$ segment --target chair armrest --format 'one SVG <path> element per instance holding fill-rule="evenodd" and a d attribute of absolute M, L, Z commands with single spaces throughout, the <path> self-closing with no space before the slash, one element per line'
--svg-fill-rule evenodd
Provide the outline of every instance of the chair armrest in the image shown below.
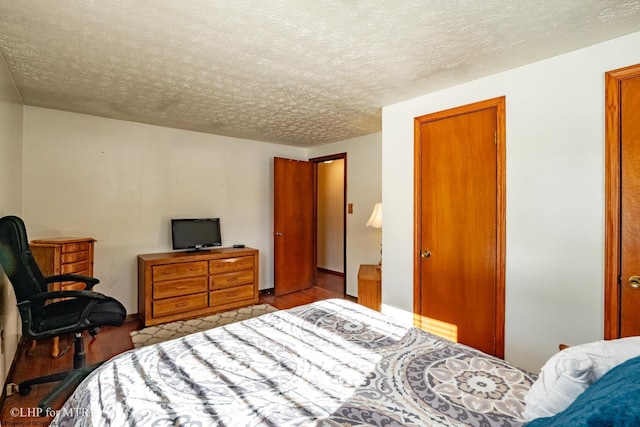
<path fill-rule="evenodd" d="M 81 275 L 73 274 L 64 274 L 58 275 L 45 277 L 45 282 L 50 283 L 66 281 L 70 281 L 81 282 L 86 284 L 85 290 L 91 290 L 95 285 L 99 283 L 99 279 L 91 277 Z"/>
<path fill-rule="evenodd" d="M 107 297 L 100 293 L 83 290 L 62 290 L 60 291 L 56 291 L 44 292 L 32 295 L 28 300 L 22 302 L 17 305 L 29 305 L 34 302 L 52 299 L 67 298 L 83 298 L 101 300 L 107 299 Z"/>

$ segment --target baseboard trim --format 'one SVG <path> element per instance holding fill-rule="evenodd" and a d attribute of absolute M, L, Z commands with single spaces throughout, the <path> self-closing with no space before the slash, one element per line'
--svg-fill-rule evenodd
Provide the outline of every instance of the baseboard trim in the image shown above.
<path fill-rule="evenodd" d="M 9 379 L 13 377 L 14 372 L 16 368 L 18 358 L 20 354 L 26 353 L 26 345 L 30 346 L 31 340 L 27 340 L 24 336 L 21 335 L 10 367 L 4 382 L 3 388 L 0 397 L 0 408 L 4 408 L 5 401 L 7 396 L 6 395 L 7 386 L 9 383 Z"/>
<path fill-rule="evenodd" d="M 124 323 L 125 323 L 133 321 L 139 321 L 140 319 L 140 315 L 139 317 L 138 313 L 134 313 L 130 314 L 127 314 Z"/>
<path fill-rule="evenodd" d="M 340 272 L 324 268 L 320 267 L 317 267 L 317 270 L 322 272 L 330 274 L 339 276 L 344 277 L 344 272 Z"/>

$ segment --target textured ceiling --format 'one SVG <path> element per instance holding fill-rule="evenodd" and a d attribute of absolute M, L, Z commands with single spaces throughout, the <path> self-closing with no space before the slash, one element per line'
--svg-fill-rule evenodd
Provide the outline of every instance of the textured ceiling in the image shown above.
<path fill-rule="evenodd" d="M 0 49 L 25 104 L 248 139 L 301 146 L 330 143 L 380 131 L 382 106 L 640 30 L 640 2 L 617 0 L 367 0 L 0 0 Z"/>

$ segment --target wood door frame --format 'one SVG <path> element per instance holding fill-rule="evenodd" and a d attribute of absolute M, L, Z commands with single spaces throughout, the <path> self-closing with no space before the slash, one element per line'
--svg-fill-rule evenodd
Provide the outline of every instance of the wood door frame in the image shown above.
<path fill-rule="evenodd" d="M 421 243 L 422 227 L 420 219 L 422 215 L 421 183 L 422 159 L 421 136 L 420 127 L 424 123 L 482 110 L 495 108 L 497 120 L 497 178 L 497 235 L 496 319 L 495 338 L 496 356 L 504 358 L 505 320 L 505 300 L 506 236 L 506 121 L 506 97 L 502 96 L 414 118 L 414 235 L 413 280 L 414 284 L 413 301 L 414 323 L 420 322 L 422 293 L 421 278 Z"/>
<path fill-rule="evenodd" d="M 314 236 L 314 261 L 317 270 L 317 221 L 318 199 L 318 181 L 317 177 L 318 173 L 318 164 L 331 160 L 343 160 L 343 175 L 344 179 L 343 184 L 343 226 L 343 265 L 344 271 L 343 292 L 346 296 L 347 282 L 347 215 L 346 211 L 347 209 L 347 152 L 343 152 L 309 159 L 309 160 L 313 165 L 313 195 L 314 205 L 313 209 L 314 213 L 314 227 L 315 231 Z M 314 283 L 317 276 L 314 276 Z"/>
<path fill-rule="evenodd" d="M 621 235 L 620 231 L 621 223 L 620 219 L 621 211 L 621 173 L 620 124 L 621 82 L 626 79 L 640 77 L 640 64 L 605 72 L 605 263 L 604 286 L 604 339 L 615 339 L 620 337 L 620 328 L 619 317 L 621 305 L 620 279 L 621 269 Z"/>

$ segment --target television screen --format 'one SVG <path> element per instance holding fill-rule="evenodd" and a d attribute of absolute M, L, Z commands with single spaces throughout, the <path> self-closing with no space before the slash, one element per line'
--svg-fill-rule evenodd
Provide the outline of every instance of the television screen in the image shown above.
<path fill-rule="evenodd" d="M 171 226 L 173 249 L 193 249 L 198 250 L 222 245 L 220 226 L 220 218 L 199 218 L 197 219 L 171 219 Z"/>

